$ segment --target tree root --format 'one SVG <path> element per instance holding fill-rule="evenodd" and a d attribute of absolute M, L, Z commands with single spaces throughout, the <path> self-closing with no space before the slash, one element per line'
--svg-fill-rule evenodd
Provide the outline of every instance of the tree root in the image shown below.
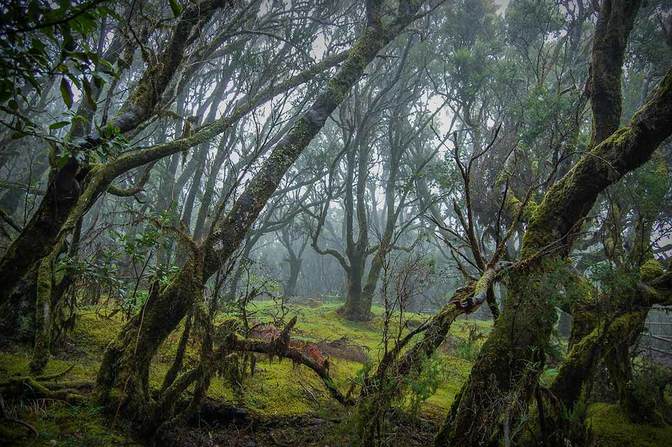
<path fill-rule="evenodd" d="M 85 396 L 79 393 L 77 389 L 87 388 L 91 388 L 94 383 L 84 382 L 44 383 L 32 377 L 20 377 L 12 378 L 7 381 L 0 384 L 0 391 L 5 398 L 16 399 L 21 399 L 25 398 L 32 399 L 47 399 L 60 400 L 72 403 L 80 403 L 85 400 Z"/>

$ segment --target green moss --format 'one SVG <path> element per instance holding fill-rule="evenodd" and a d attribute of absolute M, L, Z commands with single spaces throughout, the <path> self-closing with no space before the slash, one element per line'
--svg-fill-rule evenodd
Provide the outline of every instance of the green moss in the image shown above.
<path fill-rule="evenodd" d="M 42 374 L 47 375 L 53 375 L 64 371 L 74 364 L 73 369 L 69 371 L 63 380 L 74 381 L 80 381 L 93 380 L 97 371 L 98 362 L 87 359 L 68 360 L 58 359 L 51 359 Z M 29 375 L 30 371 L 29 365 L 30 359 L 30 350 L 24 350 L 20 352 L 0 352 L 0 381 L 3 381 L 12 376 L 24 376 Z"/>
<path fill-rule="evenodd" d="M 640 268 L 640 276 L 643 281 L 649 281 L 654 279 L 664 273 L 663 267 L 661 265 L 657 260 L 653 259 L 649 259 L 642 264 Z"/>
<path fill-rule="evenodd" d="M 241 405 L 258 414 L 268 416 L 291 416 L 309 414 L 331 416 L 348 412 L 329 396 L 319 378 L 307 368 L 293 365 L 290 361 L 271 361 L 259 356 L 256 375 L 244 379 L 242 394 L 234 393 L 231 384 L 221 377 L 214 377 L 209 392 L 210 397 Z M 105 348 L 123 326 L 122 316 L 118 314 L 110 318 L 100 316 L 92 309 L 83 309 L 78 315 L 76 326 L 72 334 L 72 343 L 76 348 L 74 353 L 60 354 L 49 362 L 43 374 L 52 374 L 66 370 L 71 364 L 76 365 L 63 380 L 95 380 L 101 356 Z M 315 307 L 290 305 L 290 315 L 298 315 L 299 321 L 293 337 L 314 342 L 345 337 L 351 342 L 367 347 L 374 362 L 381 347 L 380 340 L 382 307 L 374 306 L 373 311 L 375 318 L 368 322 L 349 322 L 336 314 L 340 302 Z M 25 418 L 41 432 L 37 445 L 47 445 L 52 438 L 60 445 L 109 445 L 117 443 L 115 434 L 100 432 L 105 429 L 95 407 L 88 405 L 65 409 L 52 407 L 47 411 Z M 446 371 L 458 372 L 447 375 L 448 379 L 422 407 L 422 412 L 438 415 L 446 410 L 471 368 L 470 362 L 441 354 L 441 358 L 446 362 Z M 177 329 L 167 340 L 154 360 L 150 372 L 150 386 L 158 389 L 172 360 L 181 331 Z M 29 350 L 17 347 L 16 352 L 0 352 L 0 379 L 12 376 L 28 374 Z M 363 364 L 332 357 L 330 370 L 336 384 L 345 393 L 363 369 Z M 451 331 L 454 337 L 467 338 L 469 325 L 477 324 L 487 331 L 490 325 L 486 322 L 459 320 Z M 269 320 L 271 314 L 277 311 L 273 302 L 258 302 L 253 306 L 257 320 Z M 0 434 L 6 439 L 23 440 L 28 433 L 19 427 L 9 427 Z M 198 346 L 189 346 L 186 362 L 187 366 L 196 359 Z M 408 318 L 422 322 L 428 316 L 408 313 Z M 86 418 L 87 422 L 76 427 L 77 418 Z"/>
<path fill-rule="evenodd" d="M 90 353 L 100 352 L 114 339 L 123 325 L 121 314 L 116 314 L 110 318 L 106 318 L 99 315 L 93 310 L 85 309 L 79 313 L 77 323 L 72 334 L 73 341 L 78 348 L 86 349 Z"/>
<path fill-rule="evenodd" d="M 289 416 L 311 414 L 330 416 L 346 415 L 349 410 L 342 407 L 329 397 L 323 385 L 313 372 L 302 366 L 296 366 L 287 360 L 280 361 L 259 357 L 256 375 L 244 379 L 242 393 L 234 393 L 231 384 L 221 377 L 214 377 L 209 392 L 210 397 L 246 407 L 252 411 L 264 416 Z M 40 434 L 33 445 L 48 445 L 54 439 L 58 445 L 113 445 L 128 442 L 119 432 L 122 428 L 110 429 L 96 404 L 89 402 L 79 406 L 73 406 L 61 403 L 48 403 L 34 411 L 27 407 L 20 417 L 36 427 Z M 375 305 L 373 309 L 374 319 L 368 322 L 349 322 L 336 314 L 340 302 L 317 306 L 289 305 L 289 317 L 297 314 L 299 322 L 292 337 L 310 341 L 332 340 L 345 336 L 352 342 L 369 348 L 371 361 L 376 361 L 381 348 L 380 339 L 382 309 Z M 124 324 L 120 315 L 103 319 L 90 309 L 85 309 L 80 312 L 72 340 L 77 349 L 75 354 L 61 354 L 49 362 L 43 374 L 55 374 L 75 365 L 63 380 L 94 380 L 97 372 L 103 350 Z M 597 445 L 607 447 L 624 445 L 647 447 L 661 445 L 672 436 L 672 428 L 661 428 L 630 424 L 615 405 L 597 404 L 590 407 L 589 420 L 597 438 Z M 469 374 L 472 366 L 472 362 L 439 352 L 439 360 L 444 363 L 446 376 L 434 394 L 422 404 L 421 411 L 425 416 L 443 418 Z M 29 373 L 29 349 L 16 346 L 13 351 L 0 353 L 0 380 Z M 158 388 L 171 362 L 181 331 L 177 329 L 168 339 L 153 362 L 150 375 L 150 386 Z M 362 371 L 363 364 L 336 358 L 331 358 L 331 373 L 338 387 L 345 392 Z M 470 329 L 475 325 L 485 334 L 491 330 L 492 324 L 486 321 L 459 319 L 451 326 L 450 335 L 467 341 Z M 0 424 L 0 438 L 8 445 L 25 445 L 32 435 L 20 427 Z M 268 321 L 272 312 L 278 311 L 272 301 L 254 303 L 255 319 Z M 190 346 L 186 362 L 188 366 L 197 356 L 197 346 Z M 408 319 L 423 321 L 427 315 L 408 313 Z"/>
<path fill-rule="evenodd" d="M 9 411 L 16 412 L 17 417 L 33 426 L 38 432 L 37 438 L 28 430 L 16 424 L 0 423 L 0 446 L 48 446 L 55 445 L 67 447 L 84 446 L 139 445 L 134 443 L 123 434 L 122 428 L 110 428 L 108 417 L 102 414 L 102 409 L 90 400 L 78 405 L 60 401 L 44 400 L 21 402 L 20 404 L 5 402 Z M 51 359 L 44 371 L 43 375 L 51 375 L 66 371 L 71 365 L 75 365 L 62 379 L 66 381 L 94 381 L 100 361 L 96 358 L 77 356 L 77 359 Z M 16 352 L 0 352 L 0 382 L 14 376 L 24 376 L 29 374 L 30 350 L 17 347 Z M 85 352 L 94 352 L 91 346 L 84 346 Z"/>
<path fill-rule="evenodd" d="M 672 437 L 672 427 L 658 427 L 634 424 L 630 422 L 617 405 L 598 403 L 589 406 L 587 423 L 591 426 L 597 440 L 595 444 L 598 447 L 619 447 L 623 446 L 634 447 L 657 447 L 667 445 Z"/>
<path fill-rule="evenodd" d="M 73 405 L 57 401 L 42 401 L 31 405 L 25 406 L 18 410 L 18 416 L 24 421 L 32 425 L 37 430 L 38 436 L 34 435 L 26 429 L 14 424 L 0 424 L 0 443 L 4 446 L 52 446 L 73 447 L 125 445 L 130 446 L 140 445 L 133 442 L 116 429 L 110 428 L 107 418 L 99 407 L 92 405 Z"/>
<path fill-rule="evenodd" d="M 423 409 L 426 413 L 444 417 L 462 386 L 468 377 L 472 366 L 471 362 L 459 358 L 444 356 L 445 367 L 447 372 L 446 379 L 437 390 L 435 394 L 428 399 L 423 406 Z"/>

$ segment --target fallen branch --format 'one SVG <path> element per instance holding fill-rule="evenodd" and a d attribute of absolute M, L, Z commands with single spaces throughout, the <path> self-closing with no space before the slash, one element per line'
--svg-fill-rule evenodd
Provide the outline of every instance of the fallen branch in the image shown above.
<path fill-rule="evenodd" d="M 74 364 L 67 367 L 64 371 L 50 375 L 43 375 L 36 377 L 35 376 L 35 380 L 40 381 L 48 381 L 55 380 L 59 378 L 64 376 L 73 369 L 75 365 Z"/>
<path fill-rule="evenodd" d="M 290 338 L 289 334 L 296 323 L 296 317 L 294 317 L 285 327 L 280 335 L 271 341 L 266 341 L 250 339 L 244 339 L 233 334 L 228 337 L 223 347 L 224 352 L 229 351 L 240 351 L 261 353 L 290 359 L 297 364 L 301 364 L 311 369 L 319 376 L 332 397 L 342 404 L 347 406 L 355 404 L 352 399 L 343 395 L 335 385 L 329 373 L 329 364 L 327 360 L 320 364 L 305 354 L 301 351 L 290 346 Z"/>

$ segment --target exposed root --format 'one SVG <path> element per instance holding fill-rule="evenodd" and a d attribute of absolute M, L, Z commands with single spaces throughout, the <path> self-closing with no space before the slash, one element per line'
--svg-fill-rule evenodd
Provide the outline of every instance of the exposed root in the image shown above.
<path fill-rule="evenodd" d="M 32 399 L 47 399 L 60 400 L 72 403 L 81 403 L 86 398 L 76 390 L 80 388 L 92 387 L 93 383 L 83 382 L 57 383 L 42 383 L 34 378 L 30 377 L 16 377 L 0 384 L 0 391 L 5 398 L 16 399 L 21 399 L 25 398 Z"/>
<path fill-rule="evenodd" d="M 48 381 L 55 380 L 64 376 L 68 373 L 73 369 L 75 365 L 73 364 L 64 370 L 64 371 L 50 375 L 43 375 L 36 377 L 35 376 L 35 380 L 40 381 Z"/>

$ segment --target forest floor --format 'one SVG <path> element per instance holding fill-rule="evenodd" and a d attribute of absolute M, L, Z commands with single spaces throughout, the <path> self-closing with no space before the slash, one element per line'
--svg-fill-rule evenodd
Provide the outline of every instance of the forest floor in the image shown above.
<path fill-rule="evenodd" d="M 244 378 L 241 387 L 234 387 L 229 379 L 215 376 L 209 391 L 208 407 L 217 409 L 215 418 L 205 410 L 188 430 L 182 430 L 174 435 L 179 445 L 260 447 L 265 446 L 338 446 L 350 444 L 352 424 L 349 412 L 329 397 L 320 381 L 311 370 L 287 361 L 258 357 L 255 375 Z M 428 365 L 429 372 L 408 385 L 415 392 L 399 400 L 392 425 L 386 429 L 391 445 L 424 446 L 429 445 L 460 386 L 466 379 L 480 344 L 491 327 L 489 322 L 461 318 L 452 326 L 450 339 L 443 345 L 437 360 Z M 38 433 L 34 434 L 25 427 L 0 419 L 0 445 L 43 446 L 126 446 L 139 444 L 131 439 L 118 418 L 108 416 L 91 400 L 80 405 L 74 405 L 59 401 L 38 401 L 5 403 L 5 412 L 30 424 Z M 343 320 L 336 312 L 338 304 L 324 304 L 311 300 L 288 305 L 287 319 L 294 315 L 299 318 L 292 339 L 316 343 L 329 355 L 331 373 L 340 389 L 344 391 L 363 374 L 367 358 L 375 362 L 381 349 L 382 310 L 377 308 L 372 322 L 356 323 Z M 106 310 L 89 308 L 80 311 L 74 331 L 49 363 L 45 375 L 54 374 L 72 368 L 62 380 L 94 380 L 103 351 L 122 325 L 121 316 L 105 317 Z M 672 436 L 672 428 L 635 425 L 628 422 L 615 405 L 598 402 L 590 407 L 588 420 L 598 446 L 650 447 L 667 445 Z M 0 346 L 0 381 L 28 374 L 30 346 L 10 345 Z M 176 331 L 157 357 L 152 368 L 152 384 L 158 387 L 173 357 L 180 331 Z M 260 322 L 271 321 L 279 309 L 271 301 L 253 304 L 253 318 Z M 426 316 L 411 313 L 411 324 L 419 324 Z M 222 402 L 226 405 L 228 417 L 222 422 Z M 552 379 L 553 370 L 549 368 L 546 380 Z"/>

